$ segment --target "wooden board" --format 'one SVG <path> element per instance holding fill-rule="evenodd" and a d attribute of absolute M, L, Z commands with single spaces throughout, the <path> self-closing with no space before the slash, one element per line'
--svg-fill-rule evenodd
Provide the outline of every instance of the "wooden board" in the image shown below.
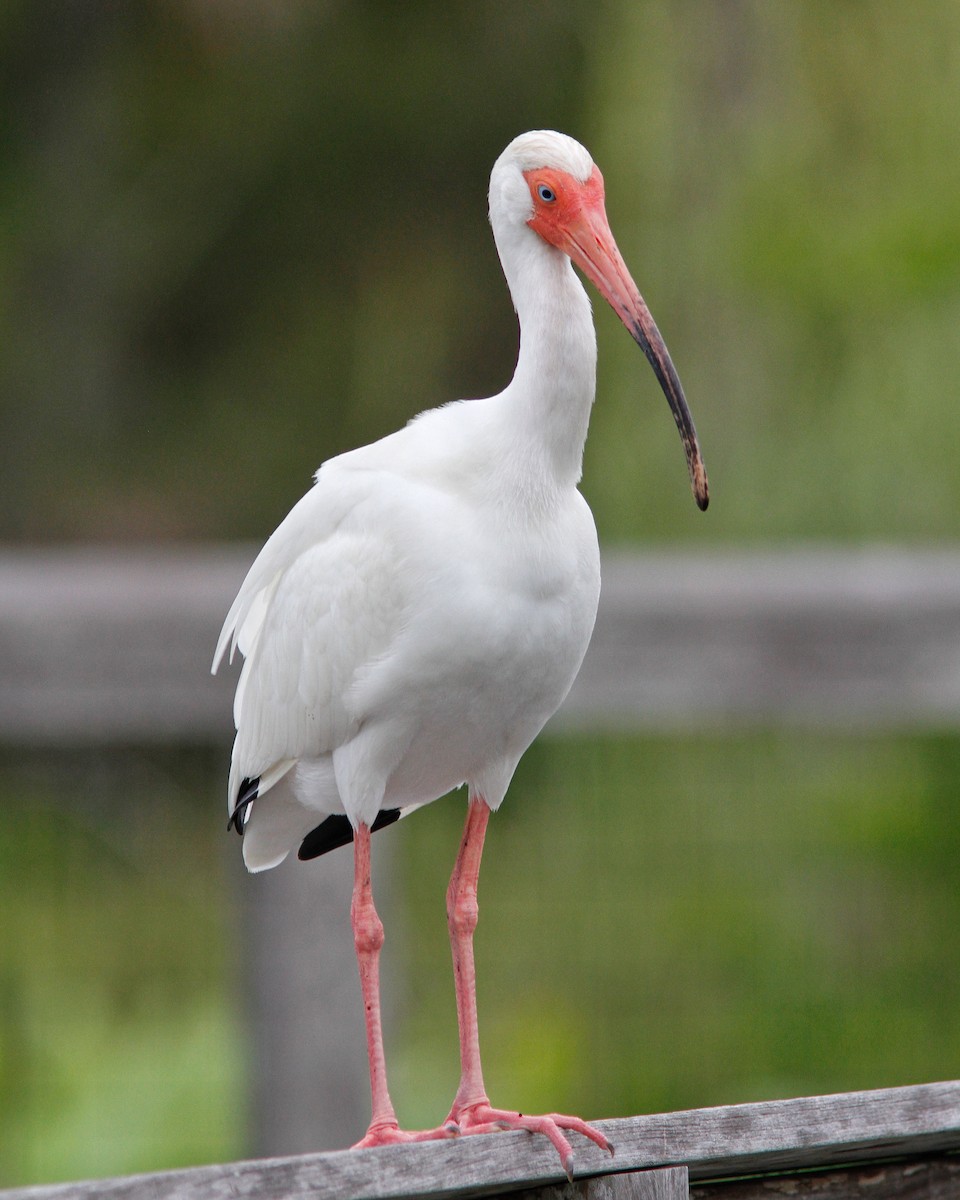
<path fill-rule="evenodd" d="M 597 1122 L 617 1148 L 613 1158 L 580 1139 L 576 1168 L 579 1178 L 680 1165 L 688 1166 L 691 1181 L 839 1166 L 904 1157 L 933 1156 L 960 1149 L 960 1081 L 718 1108 Z M 291 1197 L 322 1197 L 326 1200 L 386 1200 L 393 1197 L 460 1200 L 564 1183 L 555 1150 L 543 1139 L 522 1133 L 505 1133 L 363 1151 L 350 1151 L 230 1164 L 112 1180 L 0 1192 L 0 1200 L 228 1200 L 287 1200 Z"/>
<path fill-rule="evenodd" d="M 767 552 L 603 553 L 603 584 L 596 630 L 579 678 L 551 728 L 665 729 L 787 724 L 896 729 L 955 727 L 960 715 L 960 552 L 878 548 L 805 548 Z M 8 550 L 0 554 L 0 735 L 10 745 L 60 745 L 114 742 L 228 742 L 232 736 L 231 702 L 237 668 L 211 678 L 208 668 L 222 619 L 256 551 L 251 545 L 143 549 Z"/>
<path fill-rule="evenodd" d="M 956 1200 L 960 1195 L 960 1157 L 951 1156 L 891 1163 L 881 1163 L 838 1171 L 815 1171 L 801 1175 L 762 1177 L 718 1183 L 702 1183 L 691 1188 L 689 1200 L 823 1200 Z"/>
<path fill-rule="evenodd" d="M 510 1196 L 512 1200 L 689 1200 L 689 1178 L 686 1166 L 642 1171 L 619 1172 L 578 1181 L 501 1194 Z"/>

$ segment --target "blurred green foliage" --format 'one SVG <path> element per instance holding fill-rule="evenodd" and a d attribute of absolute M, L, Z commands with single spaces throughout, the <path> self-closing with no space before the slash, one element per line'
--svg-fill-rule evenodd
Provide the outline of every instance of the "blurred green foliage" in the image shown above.
<path fill-rule="evenodd" d="M 716 503 L 707 523 L 676 509 L 682 492 L 670 430 L 654 404 L 637 405 L 637 367 L 613 320 L 601 323 L 601 388 L 587 454 L 584 489 L 597 515 L 601 536 L 917 538 L 955 537 L 960 509 L 958 377 L 960 370 L 960 151 L 955 118 L 960 98 L 960 9 L 923 2 L 903 10 L 890 3 L 814 2 L 798 5 L 681 3 L 617 5 L 615 26 L 595 47 L 603 66 L 591 111 L 602 115 L 592 146 L 607 175 L 610 219 L 677 359 L 704 443 Z"/>
<path fill-rule="evenodd" d="M 4 541 L 264 537 L 303 490 L 319 462 L 451 397 L 496 392 L 511 375 L 517 334 L 485 219 L 486 176 L 499 149 L 523 128 L 561 127 L 587 143 L 606 175 L 609 219 L 683 377 L 710 467 L 713 502 L 705 518 L 690 503 L 677 436 L 651 374 L 612 314 L 598 308 L 599 389 L 583 479 L 603 540 L 954 539 L 960 510 L 960 405 L 960 7 L 931 0 L 821 0 L 776 5 L 757 0 L 333 3 L 310 0 L 148 0 L 98 4 L 11 0 L 0 13 L 0 438 L 0 536 Z M 956 737 L 883 740 L 761 734 L 721 739 L 552 740 L 531 750 L 491 831 L 478 936 L 481 1017 L 489 1087 L 497 1102 L 602 1115 L 960 1075 L 956 861 L 960 751 Z M 0 1184 L 146 1169 L 242 1153 L 242 1076 L 222 875 L 219 785 L 208 762 L 148 767 L 134 780 L 109 752 L 110 781 L 7 764 L 0 801 Z M 455 1085 L 455 1030 L 442 901 L 463 807 L 447 800 L 396 830 L 409 903 L 387 926 L 411 966 L 405 1014 L 389 1052 L 398 1107 L 408 1124 L 443 1116 Z"/>
<path fill-rule="evenodd" d="M 578 110 L 589 8 L 569 3 L 533 8 L 496 4 L 212 4 L 182 2 L 118 5 L 23 4 L 8 12 L 3 33 L 12 70 L 1 104 L 8 115 L 0 217 L 13 234 L 3 247 L 0 384 L 8 462 L 0 492 L 0 533 L 8 537 L 214 536 L 260 533 L 303 491 L 320 460 L 395 427 L 420 409 L 459 395 L 495 390 L 508 379 L 515 339 L 484 215 L 486 179 L 493 158 L 515 132 L 518 112 L 535 122 L 572 125 Z M 503 328 L 490 330 L 498 307 Z"/>
<path fill-rule="evenodd" d="M 0 488 L 0 536 L 19 539 L 263 535 L 303 490 L 321 459 L 393 429 L 424 406 L 499 389 L 511 374 L 516 335 L 484 214 L 487 172 L 503 144 L 523 128 L 552 125 L 580 135 L 605 169 L 611 223 L 673 351 L 698 421 L 714 483 L 714 510 L 703 520 L 686 503 L 682 458 L 656 382 L 611 313 L 600 312 L 600 388 L 583 483 L 604 538 L 952 537 L 960 500 L 953 450 L 960 436 L 955 380 L 960 369 L 960 152 L 955 126 L 960 94 L 960 9 L 926 0 L 914 4 L 673 0 L 667 3 L 439 4 L 203 3 L 193 0 L 85 6 L 37 0 L 8 5 L 0 19 L 4 72 L 0 152 L 0 417 L 6 453 Z"/>
<path fill-rule="evenodd" d="M 220 757 L 196 751 L 149 755 L 117 750 L 108 756 L 71 754 L 56 760 L 3 758 L 0 855 L 0 1186 L 148 1170 L 241 1155 L 245 1140 L 244 1063 L 229 908 L 221 822 L 211 822 L 206 811 Z"/>
<path fill-rule="evenodd" d="M 539 741 L 524 757 L 507 801 L 492 823 L 481 879 L 477 947 L 479 1004 L 487 1083 L 494 1101 L 529 1111 L 571 1110 L 606 1116 L 955 1078 L 960 1070 L 960 898 L 955 867 L 960 858 L 960 743 L 957 738 L 843 738 L 797 733 L 722 737 L 569 737 Z M 456 1027 L 441 895 L 463 815 L 461 805 L 447 802 L 398 827 L 411 930 L 401 952 L 412 968 L 395 1099 L 410 1125 L 433 1121 L 457 1085 Z"/>

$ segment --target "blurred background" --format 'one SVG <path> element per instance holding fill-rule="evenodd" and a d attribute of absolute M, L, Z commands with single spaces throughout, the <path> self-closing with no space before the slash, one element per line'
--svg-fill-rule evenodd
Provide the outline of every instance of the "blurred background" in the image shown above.
<path fill-rule="evenodd" d="M 711 472 L 712 505 L 704 517 L 691 502 L 677 434 L 650 372 L 612 313 L 598 308 L 599 387 L 582 482 L 606 548 L 764 549 L 808 543 L 952 547 L 960 518 L 960 137 L 960 8 L 930 0 L 767 5 L 760 0 L 560 0 L 556 3 L 337 3 L 332 0 L 11 0 L 0 8 L 0 534 L 7 549 L 262 541 L 331 455 L 389 432 L 425 406 L 501 390 L 513 370 L 517 330 L 484 214 L 488 171 L 503 146 L 524 128 L 559 127 L 586 143 L 605 174 L 610 225 L 678 364 Z M 488 840 L 477 947 L 486 1078 L 495 1103 L 596 1117 L 942 1079 L 960 1075 L 960 736 L 952 724 L 894 731 L 754 724 L 750 728 L 551 734 L 527 753 Z M 220 744 L 23 747 L 8 732 L 0 746 L 0 1186 L 145 1170 L 252 1154 L 243 959 L 245 895 L 237 839 L 223 836 L 223 793 L 231 729 L 227 703 Z M 391 832 L 393 905 L 384 914 L 398 984 L 387 1055 L 402 1124 L 436 1123 L 457 1086 L 456 1029 L 442 899 L 464 812 L 455 796 Z"/>

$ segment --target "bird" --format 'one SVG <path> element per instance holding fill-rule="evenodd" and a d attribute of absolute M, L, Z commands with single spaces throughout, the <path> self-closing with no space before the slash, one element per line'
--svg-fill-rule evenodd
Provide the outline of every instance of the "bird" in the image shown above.
<path fill-rule="evenodd" d="M 574 264 L 615 311 L 655 371 L 680 433 L 695 503 L 706 510 L 709 486 L 695 426 L 666 345 L 617 248 L 606 216 L 604 180 L 587 149 L 566 134 L 541 129 L 519 135 L 499 154 L 489 180 L 489 221 L 521 331 L 514 376 L 499 395 L 454 401 L 421 413 L 395 433 L 327 461 L 254 560 L 227 615 L 212 668 L 239 650 L 244 659 L 233 700 L 236 731 L 228 782 L 228 824 L 241 834 L 244 863 L 253 873 L 277 866 L 295 848 L 303 861 L 353 842 L 354 864 L 351 921 L 364 1009 L 371 1090 L 371 1124 L 357 1145 L 362 1148 L 516 1129 L 547 1136 L 572 1180 L 575 1134 L 613 1153 L 605 1134 L 578 1117 L 555 1113 L 535 1116 L 492 1106 L 482 1078 L 473 948 L 481 854 L 490 815 L 500 807 L 521 756 L 568 694 L 589 645 L 600 591 L 600 556 L 594 519 L 578 487 L 595 388 L 597 345 L 590 301 Z M 371 834 L 464 785 L 468 804 L 465 827 L 446 894 L 459 1030 L 461 1077 L 448 1117 L 434 1129 L 402 1130 L 389 1095 L 380 1011 L 379 957 L 385 934 L 371 892 Z"/>

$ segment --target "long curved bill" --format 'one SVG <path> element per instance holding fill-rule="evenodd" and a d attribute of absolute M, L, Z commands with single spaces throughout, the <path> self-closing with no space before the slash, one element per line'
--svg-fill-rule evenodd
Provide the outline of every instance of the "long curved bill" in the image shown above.
<path fill-rule="evenodd" d="M 619 316 L 648 359 L 666 396 L 685 450 L 693 494 L 699 509 L 706 510 L 709 500 L 708 479 L 694 424 L 680 381 L 662 337 L 619 252 L 605 215 L 603 181 L 597 168 L 583 187 L 581 208 L 553 228 L 550 240 L 567 254 L 592 282 Z"/>

